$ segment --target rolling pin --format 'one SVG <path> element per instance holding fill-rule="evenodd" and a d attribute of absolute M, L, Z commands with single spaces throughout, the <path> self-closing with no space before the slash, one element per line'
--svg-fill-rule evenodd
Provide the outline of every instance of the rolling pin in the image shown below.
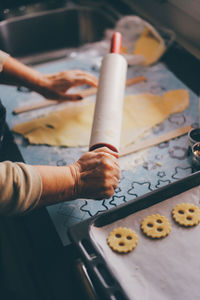
<path fill-rule="evenodd" d="M 98 88 L 96 100 L 94 116 L 91 135 L 90 139 L 89 150 L 93 150 L 100 147 L 105 146 L 116 152 L 119 152 L 120 143 L 120 139 L 122 119 L 123 109 L 123 104 L 126 80 L 127 67 L 127 63 L 124 57 L 120 54 L 121 46 L 121 35 L 119 32 L 115 32 L 112 37 L 110 52 L 103 59 L 100 71 L 100 75 Z"/>

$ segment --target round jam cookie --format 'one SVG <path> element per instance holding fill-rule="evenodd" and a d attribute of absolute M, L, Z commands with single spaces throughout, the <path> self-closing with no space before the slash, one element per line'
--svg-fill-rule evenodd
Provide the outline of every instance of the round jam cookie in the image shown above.
<path fill-rule="evenodd" d="M 152 238 L 162 238 L 166 236 L 170 233 L 171 229 L 171 226 L 169 222 L 165 217 L 158 214 L 154 214 L 156 215 L 151 215 L 144 218 L 141 224 L 141 228 L 144 234 Z"/>
<path fill-rule="evenodd" d="M 131 251 L 136 247 L 138 242 L 138 238 L 135 232 L 132 230 L 125 227 L 118 227 L 120 228 L 115 228 L 109 235 L 107 239 L 107 242 L 111 249 L 119 253 L 126 253 Z"/>
<path fill-rule="evenodd" d="M 172 211 L 172 215 L 175 221 L 179 224 L 186 227 L 197 225 L 200 221 L 200 209 L 195 205 L 191 203 L 180 203 L 182 204 L 177 204 Z"/>

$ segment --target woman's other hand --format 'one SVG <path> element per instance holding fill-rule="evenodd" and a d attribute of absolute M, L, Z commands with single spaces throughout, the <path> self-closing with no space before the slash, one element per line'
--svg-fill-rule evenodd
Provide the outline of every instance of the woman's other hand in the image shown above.
<path fill-rule="evenodd" d="M 42 76 L 43 87 L 40 92 L 44 97 L 51 99 L 64 101 L 67 100 L 80 100 L 83 98 L 80 93 L 72 94 L 68 93 L 68 90 L 73 87 L 84 85 L 89 85 L 95 87 L 97 87 L 98 82 L 97 78 L 93 76 L 93 75 L 83 71 L 79 70 L 68 70 L 70 71 L 66 71 L 53 74 L 49 75 L 42 75 L 43 77 Z"/>
<path fill-rule="evenodd" d="M 0 79 L 0 83 L 26 87 L 30 89 L 39 93 L 45 97 L 51 99 L 64 101 L 67 100 L 78 100 L 82 99 L 81 93 L 73 94 L 69 94 L 68 91 L 70 88 L 83 85 L 89 85 L 95 87 L 97 87 L 98 82 L 97 78 L 87 72 L 79 70 L 72 70 L 60 72 L 52 74 L 47 74 L 45 75 L 30 67 L 22 63 L 21 62 L 5 53 L 3 63 L 3 69 L 1 73 Z"/>

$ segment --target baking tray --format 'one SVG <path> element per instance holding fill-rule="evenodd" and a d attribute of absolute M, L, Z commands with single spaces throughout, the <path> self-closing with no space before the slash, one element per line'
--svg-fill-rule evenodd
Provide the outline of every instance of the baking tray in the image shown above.
<path fill-rule="evenodd" d="M 134 199 L 93 218 L 84 221 L 74 226 L 69 229 L 69 235 L 73 243 L 79 252 L 82 260 L 87 268 L 90 277 L 101 299 L 115 299 L 119 300 L 128 299 L 155 299 L 179 299 L 186 300 L 190 294 L 192 299 L 197 299 L 196 295 L 200 293 L 200 288 L 197 282 L 200 277 L 200 261 L 198 258 L 200 251 L 200 231 L 199 226 L 188 228 L 184 228 L 179 226 L 172 220 L 171 213 L 172 208 L 178 203 L 185 202 L 192 202 L 199 206 L 200 200 L 200 171 L 140 197 Z M 131 252 L 127 254 L 118 254 L 112 251 L 107 245 L 106 240 L 108 233 L 118 226 L 125 226 L 133 229 L 137 233 L 139 240 L 137 247 Z M 150 239 L 144 236 L 140 229 L 141 218 L 154 213 L 159 213 L 165 215 L 169 220 L 172 226 L 172 230 L 168 237 L 163 239 L 155 240 Z"/>

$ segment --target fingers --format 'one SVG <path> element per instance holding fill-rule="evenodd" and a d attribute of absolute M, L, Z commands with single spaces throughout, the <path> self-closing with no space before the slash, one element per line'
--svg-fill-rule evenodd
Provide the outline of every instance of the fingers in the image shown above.
<path fill-rule="evenodd" d="M 79 70 L 74 70 L 72 71 L 74 74 L 74 79 L 73 86 L 85 85 L 86 84 L 90 85 L 94 87 L 97 87 L 98 85 L 98 79 L 94 76 L 91 74 L 90 73 Z"/>
<path fill-rule="evenodd" d="M 68 89 L 73 86 L 75 86 L 87 84 L 92 86 L 97 87 L 98 83 L 98 79 L 96 77 L 89 73 L 84 71 L 78 70 L 71 70 L 67 71 L 64 71 L 56 73 L 43 75 L 45 78 L 51 81 L 49 82 L 52 84 L 60 85 L 63 88 L 67 86 L 67 90 Z"/>
<path fill-rule="evenodd" d="M 110 148 L 106 147 L 103 147 L 93 150 L 93 152 L 98 152 L 96 153 L 100 152 L 109 154 L 117 158 L 119 158 L 119 153 L 116 152 L 111 150 Z"/>
<path fill-rule="evenodd" d="M 98 167 L 102 168 L 102 170 L 108 169 L 112 168 L 112 166 L 118 169 L 119 169 L 119 165 L 117 159 L 119 157 L 118 153 L 115 152 L 105 147 L 103 147 L 92 151 L 90 151 L 84 154 L 79 160 L 79 161 L 83 168 L 88 169 Z"/>
<path fill-rule="evenodd" d="M 113 177 L 105 180 L 103 185 L 100 183 L 98 186 L 98 188 L 96 184 L 96 188 L 93 193 L 93 197 L 90 196 L 92 195 L 88 195 L 87 198 L 99 200 L 103 199 L 107 199 L 113 196 L 114 193 L 116 188 L 118 187 L 119 181 L 115 176 L 111 176 Z"/>
<path fill-rule="evenodd" d="M 68 94 L 62 93 L 64 94 L 60 94 L 60 99 L 58 100 L 63 101 L 79 101 L 83 99 L 84 97 L 80 94 Z"/>

